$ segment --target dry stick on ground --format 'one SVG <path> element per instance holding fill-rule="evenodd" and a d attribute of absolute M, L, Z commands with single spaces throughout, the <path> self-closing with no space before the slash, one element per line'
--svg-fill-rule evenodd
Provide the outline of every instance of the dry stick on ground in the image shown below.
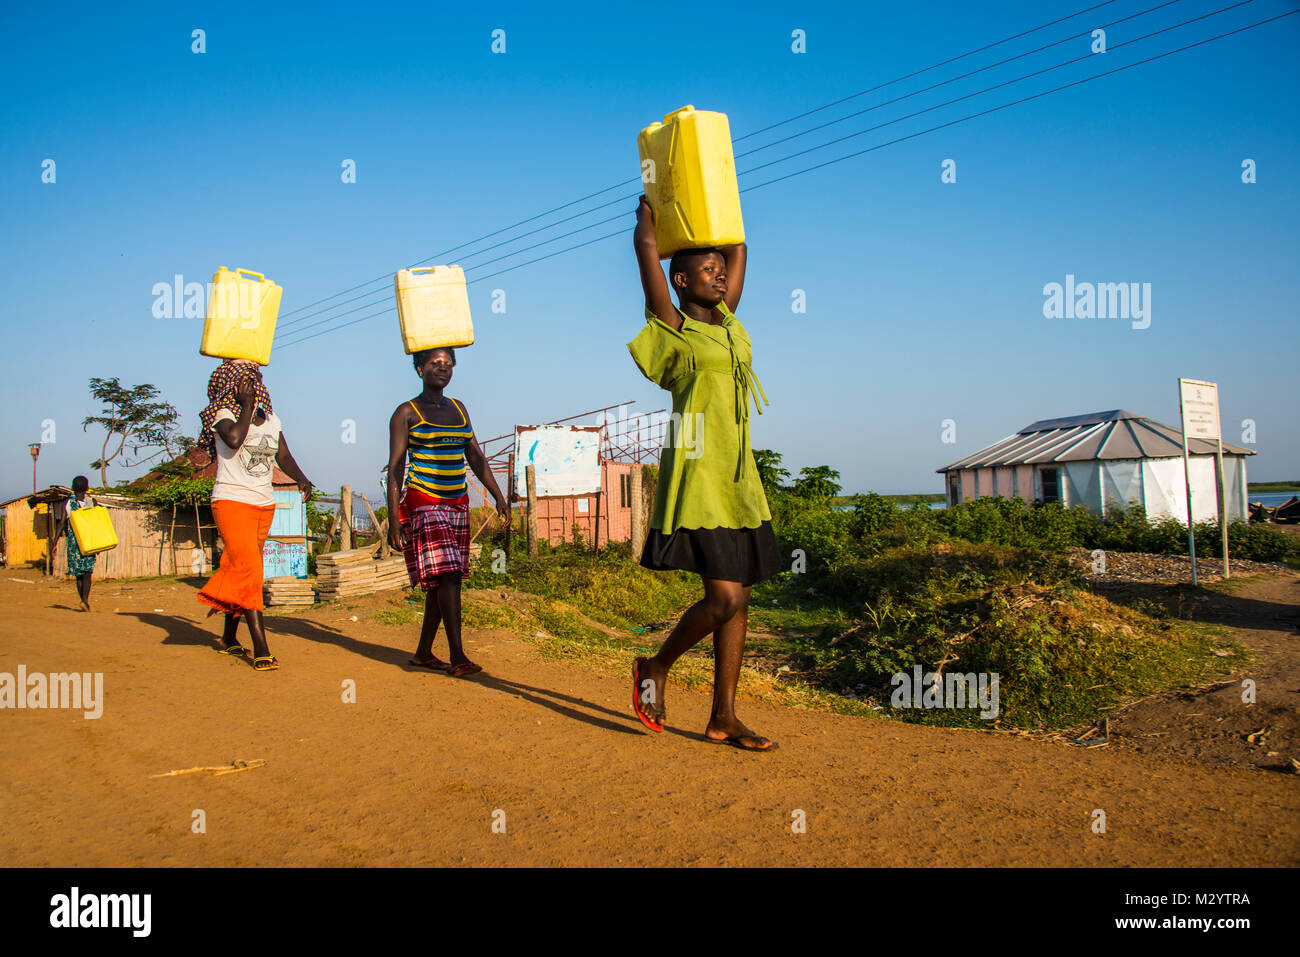
<path fill-rule="evenodd" d="M 161 778 L 206 771 L 211 771 L 215 776 L 258 768 L 266 764 L 265 759 L 255 759 L 250 761 L 237 760 L 229 765 L 219 766 L 203 766 L 177 770 L 151 775 L 152 778 Z"/>

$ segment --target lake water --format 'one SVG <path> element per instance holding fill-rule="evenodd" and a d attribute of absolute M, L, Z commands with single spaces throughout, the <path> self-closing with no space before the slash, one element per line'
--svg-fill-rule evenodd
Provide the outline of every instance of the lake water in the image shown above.
<path fill-rule="evenodd" d="M 1293 492 L 1268 492 L 1266 493 L 1248 493 L 1248 501 L 1253 502 L 1258 502 L 1268 507 L 1274 507 L 1288 500 L 1294 495 L 1300 494 Z"/>

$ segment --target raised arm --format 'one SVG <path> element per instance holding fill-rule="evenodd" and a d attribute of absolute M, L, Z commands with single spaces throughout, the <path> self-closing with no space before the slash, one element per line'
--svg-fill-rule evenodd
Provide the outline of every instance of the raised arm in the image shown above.
<path fill-rule="evenodd" d="M 246 439 L 254 412 L 256 397 L 253 377 L 248 377 L 241 381 L 236 391 L 236 397 L 240 405 L 240 415 L 237 421 L 222 419 L 215 424 L 215 431 L 230 448 L 237 449 L 241 447 Z"/>
<path fill-rule="evenodd" d="M 395 410 L 390 420 L 390 452 L 388 466 L 387 490 L 388 538 L 390 546 L 399 551 L 404 548 L 400 523 L 398 517 L 400 495 L 403 483 L 406 460 L 408 450 L 410 405 L 405 402 Z"/>
<path fill-rule="evenodd" d="M 743 289 L 746 268 L 747 254 L 746 244 L 742 243 L 732 246 L 720 247 L 719 251 L 723 256 L 726 264 L 727 290 L 724 300 L 729 310 L 734 313 L 738 307 Z"/>
<path fill-rule="evenodd" d="M 642 195 L 636 212 L 637 222 L 634 232 L 634 245 L 647 308 L 658 318 L 675 330 L 681 330 L 682 320 L 673 303 L 668 283 L 661 265 L 654 230 L 652 210 L 646 197 Z"/>

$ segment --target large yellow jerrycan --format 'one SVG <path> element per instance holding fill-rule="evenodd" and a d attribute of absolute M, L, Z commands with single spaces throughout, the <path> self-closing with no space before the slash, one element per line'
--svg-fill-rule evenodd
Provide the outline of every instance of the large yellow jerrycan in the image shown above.
<path fill-rule="evenodd" d="M 93 555 L 117 547 L 118 541 L 107 508 L 101 506 L 73 510 L 70 514 L 70 523 L 79 551 L 86 556 Z"/>
<path fill-rule="evenodd" d="M 665 116 L 663 123 L 652 123 L 637 136 L 645 194 L 654 212 L 656 236 L 660 257 L 667 259 L 680 249 L 734 245 L 745 241 L 736 171 L 728 120 L 725 113 L 696 110 L 690 104 Z"/>
<path fill-rule="evenodd" d="M 240 268 L 231 271 L 221 266 L 213 277 L 200 351 L 203 355 L 222 358 L 251 360 L 265 367 L 269 363 L 283 287 L 265 278 L 263 274 Z"/>
<path fill-rule="evenodd" d="M 469 346 L 475 341 L 464 274 L 460 265 L 404 268 L 394 275 L 399 322 L 406 355 L 432 348 Z"/>

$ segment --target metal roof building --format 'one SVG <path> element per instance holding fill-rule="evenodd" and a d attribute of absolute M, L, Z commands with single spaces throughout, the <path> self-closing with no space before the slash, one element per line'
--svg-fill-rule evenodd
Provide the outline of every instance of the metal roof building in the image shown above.
<path fill-rule="evenodd" d="M 1068 507 L 1080 504 L 1099 514 L 1134 503 L 1143 504 L 1150 518 L 1173 517 L 1186 523 L 1187 505 L 1181 430 L 1123 409 L 1037 421 L 996 443 L 937 470 L 945 475 L 948 505 L 983 496 L 1020 497 L 1027 501 L 1060 502 Z M 1218 481 L 1214 462 L 1215 442 L 1192 438 L 1189 447 L 1193 516 L 1197 522 L 1217 518 Z M 1224 467 L 1229 520 L 1246 520 L 1246 458 L 1254 451 L 1223 443 Z"/>

